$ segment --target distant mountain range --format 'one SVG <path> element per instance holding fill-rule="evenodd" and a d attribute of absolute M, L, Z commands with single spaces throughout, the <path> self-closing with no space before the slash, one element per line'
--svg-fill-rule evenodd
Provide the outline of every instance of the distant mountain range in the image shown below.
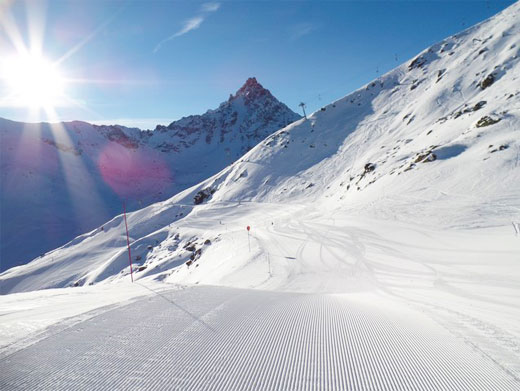
<path fill-rule="evenodd" d="M 254 78 L 250 78 L 238 91 L 216 109 L 201 115 L 193 115 L 149 131 L 115 125 L 111 126 L 99 126 L 77 121 L 54 124 L 30 124 L 0 119 L 1 231 L 0 271 L 24 263 L 96 227 L 122 211 L 122 201 L 126 201 L 126 208 L 133 210 L 167 198 L 211 176 L 233 162 L 269 135 L 301 117 L 280 102 Z"/>
<path fill-rule="evenodd" d="M 333 228 L 335 211 L 367 222 L 378 221 L 449 232 L 451 254 L 455 253 L 459 229 L 467 233 L 480 228 L 508 227 L 520 227 L 520 25 L 520 3 L 516 3 L 496 16 L 433 45 L 395 69 L 301 120 L 250 79 L 228 102 L 202 116 L 190 117 L 148 133 L 116 127 L 98 128 L 79 123 L 65 124 L 72 138 L 80 131 L 95 135 L 88 143 L 102 142 L 117 150 L 139 152 L 144 144 L 157 155 L 150 156 L 150 165 L 160 162 L 156 156 L 174 156 L 183 169 L 174 172 L 169 159 L 160 178 L 153 179 L 150 186 L 168 182 L 171 174 L 183 186 L 200 177 L 201 182 L 166 200 L 129 214 L 128 220 L 136 278 L 151 278 L 173 282 L 240 284 L 245 281 L 271 285 L 319 272 L 339 273 L 349 262 L 335 253 L 346 248 L 357 271 L 369 273 L 369 267 L 378 268 L 380 275 L 391 276 L 400 266 L 387 267 L 377 260 L 393 247 L 377 247 L 380 239 L 373 231 L 343 228 L 344 236 L 329 241 L 327 229 Z M 0 274 L 2 293 L 57 287 L 88 285 L 130 278 L 124 221 L 120 215 L 27 265 Z M 85 162 L 80 157 L 93 155 L 85 145 L 45 142 L 48 126 L 35 144 L 45 153 L 60 157 L 29 166 L 37 152 L 15 147 L 23 142 L 23 125 L 3 121 L 4 134 L 20 134 L 15 140 L 1 145 L 19 165 L 2 167 L 2 175 L 9 173 L 9 181 L 21 177 L 29 190 L 32 170 L 65 172 L 60 178 L 69 178 L 46 196 L 75 194 L 68 184 L 81 179 L 67 174 L 68 162 Z M 395 262 L 416 250 L 429 257 L 428 248 L 415 249 L 416 243 L 378 228 L 389 244 L 396 239 L 407 251 L 391 253 Z M 262 231 L 254 237 L 255 253 L 249 251 L 245 227 L 252 221 L 262 225 Z M 10 201 L 13 211 L 23 211 L 23 193 L 16 182 L 5 188 L 17 190 Z M 277 273 L 272 279 L 264 265 L 269 259 L 262 249 L 269 246 L 277 259 Z M 310 230 L 304 223 L 320 216 L 329 216 L 322 232 Z M 18 247 L 31 242 L 30 227 L 19 227 L 10 234 L 11 241 L 19 231 L 25 238 L 17 243 Z M 30 210 L 47 210 L 40 194 L 31 198 Z M 311 237 L 315 248 L 306 259 L 299 257 Z M 280 235 L 280 242 L 289 237 L 299 245 L 283 248 L 274 234 Z M 231 165 L 236 158 L 262 137 L 267 137 Z M 272 129 L 295 120 L 291 124 L 271 134 Z M 266 110 L 265 98 L 277 108 Z M 445 243 L 434 243 L 440 255 Z M 116 179 L 107 174 L 108 182 L 118 186 Z M 443 259 L 434 258 L 428 262 L 442 265 Z M 68 212 L 76 212 L 72 196 Z M 433 272 L 417 268 L 417 276 Z M 322 253 L 324 241 L 329 247 L 329 254 Z M 12 224 L 16 217 L 1 218 Z M 82 194 L 96 187 L 86 185 Z M 482 280 L 494 278 L 482 272 Z M 368 245 L 377 256 L 367 253 Z M 254 114 L 244 115 L 249 107 Z M 412 258 L 418 265 L 424 260 Z M 114 202 L 112 212 L 120 207 Z"/>

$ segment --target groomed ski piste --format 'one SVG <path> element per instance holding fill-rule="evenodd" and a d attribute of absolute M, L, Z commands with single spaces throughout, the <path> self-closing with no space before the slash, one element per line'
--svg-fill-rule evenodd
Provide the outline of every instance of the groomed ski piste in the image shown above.
<path fill-rule="evenodd" d="M 145 278 L 84 287 L 47 290 L 7 295 L 2 302 L 4 346 L 0 361 L 2 389 L 119 389 L 240 390 L 251 389 L 356 390 L 417 389 L 518 390 L 519 361 L 518 340 L 518 277 L 517 270 L 518 238 L 496 229 L 445 234 L 404 224 L 388 226 L 335 213 L 325 217 L 309 206 L 259 205 L 250 202 L 232 205 L 196 208 L 193 216 L 178 222 L 178 228 L 219 235 L 230 247 L 220 247 L 208 257 L 215 261 L 199 262 L 198 272 L 207 279 L 201 283 L 187 268 L 179 268 L 167 278 L 186 282 L 172 285 Z M 251 219 L 257 223 L 251 227 L 250 253 L 245 223 Z M 499 245 L 506 250 L 496 251 L 496 242 L 505 238 Z M 37 330 L 45 322 L 54 326 Z"/>
<path fill-rule="evenodd" d="M 520 2 L 494 17 L 439 43 L 374 82 L 275 133 L 220 173 L 168 200 L 128 214 L 134 283 L 131 279 L 123 215 L 28 264 L 0 273 L 0 374 L 0 388 L 8 390 L 133 389 L 200 390 L 520 390 L 520 51 Z"/>

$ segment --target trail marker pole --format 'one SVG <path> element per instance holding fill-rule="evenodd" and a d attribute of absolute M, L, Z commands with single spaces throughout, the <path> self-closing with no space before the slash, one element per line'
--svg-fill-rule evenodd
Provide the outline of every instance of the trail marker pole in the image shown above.
<path fill-rule="evenodd" d="M 269 253 L 267 252 L 268 268 L 269 274 L 271 277 L 271 273 L 270 258 Z"/>
<path fill-rule="evenodd" d="M 129 261 L 131 276 L 131 281 L 134 282 L 133 277 L 132 263 L 131 256 L 131 251 L 129 241 L 129 236 L 127 223 L 126 210 L 126 206 L 124 201 L 123 200 L 123 204 L 124 218 L 126 231 L 127 241 L 127 247 L 128 251 Z"/>
<path fill-rule="evenodd" d="M 247 226 L 248 238 L 248 242 L 249 252 L 251 251 L 250 244 L 250 226 Z"/>

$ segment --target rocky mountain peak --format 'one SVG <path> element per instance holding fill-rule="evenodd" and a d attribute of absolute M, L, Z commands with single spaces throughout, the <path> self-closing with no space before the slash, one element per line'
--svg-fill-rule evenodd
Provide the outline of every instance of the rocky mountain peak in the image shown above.
<path fill-rule="evenodd" d="M 235 94 L 231 94 L 228 100 L 220 104 L 217 109 L 208 111 L 201 115 L 192 115 L 173 122 L 167 126 L 157 126 L 155 136 L 161 133 L 168 132 L 168 144 L 172 143 L 171 138 L 181 138 L 185 143 L 194 144 L 201 137 L 205 138 L 206 143 L 210 144 L 217 134 L 221 144 L 228 138 L 230 142 L 237 137 L 248 139 L 237 154 L 236 158 L 247 151 L 255 144 L 282 127 L 301 118 L 288 107 L 278 100 L 253 77 L 250 77 Z M 176 140 L 174 149 L 178 151 L 183 148 Z M 161 136 L 161 145 L 162 151 L 165 144 Z"/>
<path fill-rule="evenodd" d="M 230 97 L 230 101 L 239 97 L 243 97 L 247 101 L 255 100 L 264 97 L 270 97 L 274 99 L 270 91 L 266 89 L 257 81 L 255 77 L 251 77 L 247 79 L 247 80 L 241 88 L 237 91 L 235 95 Z"/>

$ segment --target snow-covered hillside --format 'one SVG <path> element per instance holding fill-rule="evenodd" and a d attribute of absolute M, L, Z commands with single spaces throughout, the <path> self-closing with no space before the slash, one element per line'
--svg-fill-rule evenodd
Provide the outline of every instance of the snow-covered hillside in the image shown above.
<path fill-rule="evenodd" d="M 353 216 L 402 222 L 426 229 L 464 229 L 504 227 L 513 234 L 520 226 L 520 47 L 519 4 L 517 3 L 491 19 L 434 45 L 387 74 L 339 100 L 269 136 L 238 161 L 201 183 L 167 200 L 130 214 L 129 224 L 134 262 L 144 271 L 140 275 L 155 275 L 159 278 L 181 269 L 183 276 L 194 273 L 199 282 L 209 277 L 187 266 L 186 262 L 213 258 L 205 253 L 204 240 L 221 243 L 211 247 L 213 256 L 218 245 L 227 251 L 229 244 L 221 234 L 225 218 L 252 224 L 260 216 L 274 224 L 280 211 L 288 219 L 293 208 L 299 212 L 307 206 L 326 214 L 345 213 Z M 2 293 L 91 283 L 127 277 L 128 270 L 122 215 L 23 267 L 12 269 L 0 275 Z M 214 116 L 225 111 L 227 119 L 232 106 L 244 107 L 272 96 L 251 79 L 229 101 L 202 117 L 189 117 L 144 137 L 147 143 L 170 150 L 184 134 L 188 145 L 203 134 L 190 130 L 216 123 Z M 221 142 L 231 125 L 227 124 L 217 132 L 206 132 L 210 145 Z M 198 154 L 199 167 L 219 162 L 215 154 L 222 153 L 222 146 L 213 154 Z M 249 263 L 250 254 L 240 254 L 233 264 Z M 266 136 L 266 131 L 252 129 L 251 138 Z M 241 209 L 245 206 L 258 217 L 248 218 Z M 228 145 L 242 148 L 244 144 L 230 140 Z M 247 134 L 229 131 L 247 140 Z M 265 118 L 260 106 L 253 109 Z M 182 167 L 187 167 L 194 161 L 190 158 Z M 232 266 L 219 274 L 231 273 Z M 202 226 L 205 233 L 193 229 Z"/>
<path fill-rule="evenodd" d="M 520 219 L 520 44 L 519 7 L 517 3 L 501 15 L 432 46 L 401 66 L 349 95 L 312 114 L 309 119 L 297 122 L 269 137 L 250 153 L 203 186 L 215 190 L 213 201 L 246 200 L 276 202 L 316 202 L 374 216 L 447 227 L 472 227 L 509 224 Z"/>
<path fill-rule="evenodd" d="M 35 370 L 32 383 L 54 385 L 82 368 L 83 357 L 108 357 L 103 344 L 110 337 L 94 337 L 101 324 L 109 336 L 120 335 L 108 354 L 138 357 L 145 351 L 149 361 L 135 365 L 165 362 L 173 368 L 203 368 L 197 373 L 187 370 L 174 381 L 190 378 L 202 390 L 214 374 L 222 375 L 222 383 L 238 378 L 236 390 L 254 373 L 263 389 L 285 388 L 279 384 L 328 389 L 514 389 L 520 379 L 520 54 L 520 3 L 516 3 L 496 16 L 435 45 L 375 81 L 268 136 L 242 158 L 211 177 L 169 199 L 128 214 L 128 222 L 134 283 L 132 289 L 124 220 L 122 214 L 31 263 L 0 273 L 0 292 L 16 294 L 4 297 L 7 327 L 18 337 L 31 327 L 39 328 L 34 289 L 69 288 L 41 293 L 64 309 L 61 319 L 74 312 L 75 296 L 91 294 L 90 311 L 98 295 L 126 289 L 131 298 L 148 291 L 157 294 L 157 306 L 148 298 L 72 329 L 66 334 L 74 347 L 79 330 L 92 330 L 93 346 L 70 367 L 64 364 L 61 376 L 42 378 Z M 61 335 L 22 353 L 20 357 L 39 357 L 53 351 Z M 190 323 L 172 338 L 170 323 L 180 312 Z M 172 285 L 166 283 L 200 285 L 166 296 L 156 290 Z M 13 384 L 25 384 L 24 373 L 7 362 Z M 132 379 L 156 381 L 156 374 L 173 373 L 166 370 L 140 373 Z M 404 338 L 394 347 L 391 337 L 380 341 L 381 334 L 378 330 Z M 500 384 L 487 376 L 495 370 L 509 382 Z M 28 314 L 18 314 L 15 304 L 27 302 Z M 365 380 L 339 383 L 345 373 Z M 362 336 L 339 332 L 346 329 L 371 331 Z M 423 371 L 408 370 L 425 358 Z M 92 379 L 101 372 L 92 361 Z M 112 383 L 113 369 L 101 382 Z M 353 320 L 353 308 L 364 309 Z M 298 381 L 282 383 L 294 374 Z M 336 346 L 358 346 L 353 351 Z M 219 287 L 249 288 L 243 291 Z M 231 352 L 223 361 L 222 351 Z M 187 359 L 178 352 L 190 352 Z M 462 368 L 475 371 L 457 373 Z M 36 369 L 42 361 L 33 360 Z"/>
<path fill-rule="evenodd" d="M 78 121 L 58 124 L 26 124 L 0 119 L 1 215 L 1 237 L 0 270 L 24 263 L 98 226 L 122 211 L 122 200 L 126 200 L 128 210 L 137 209 L 166 198 L 211 176 L 234 161 L 271 133 L 300 118 L 259 84 L 255 78 L 250 78 L 238 91 L 216 109 L 205 113 L 180 119 L 166 127 L 158 126 L 153 132 L 119 126 L 97 126 Z"/>

